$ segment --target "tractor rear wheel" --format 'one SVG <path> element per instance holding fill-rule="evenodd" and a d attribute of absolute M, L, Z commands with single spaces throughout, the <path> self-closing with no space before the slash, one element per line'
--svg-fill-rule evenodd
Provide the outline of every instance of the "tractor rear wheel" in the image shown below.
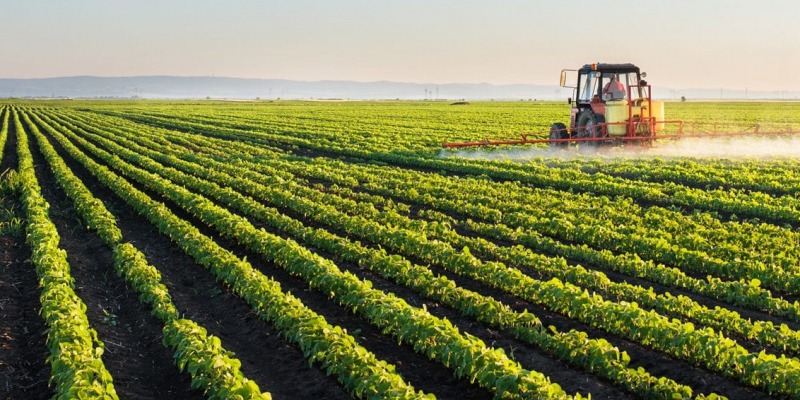
<path fill-rule="evenodd" d="M 586 109 L 577 117 L 577 137 L 584 138 L 599 138 L 603 137 L 603 130 L 601 124 L 605 123 L 604 115 L 596 114 L 590 109 Z M 588 141 L 580 143 L 589 147 L 599 147 L 603 142 L 601 141 Z"/>
<path fill-rule="evenodd" d="M 567 131 L 567 127 L 562 123 L 558 122 L 551 125 L 551 129 L 549 139 L 568 139 L 569 135 Z M 568 146 L 568 142 L 551 142 L 549 144 L 551 148 L 564 148 Z"/>

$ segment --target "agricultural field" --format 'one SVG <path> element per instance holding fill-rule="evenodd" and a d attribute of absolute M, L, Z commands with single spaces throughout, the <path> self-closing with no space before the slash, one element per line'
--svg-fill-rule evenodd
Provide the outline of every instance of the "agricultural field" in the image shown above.
<path fill-rule="evenodd" d="M 544 147 L 444 151 L 441 143 L 548 130 L 552 122 L 569 120 L 569 108 L 561 102 L 487 102 L 455 107 L 443 102 L 6 101 L 0 104 L 0 363 L 8 398 L 380 398 L 507 399 L 529 398 L 660 399 L 731 399 L 800 398 L 800 161 L 784 150 L 800 143 L 782 138 L 757 143 L 778 150 L 779 157 L 716 157 L 664 155 L 657 149 L 628 153 L 551 152 Z M 678 103 L 666 104 L 668 119 L 800 126 L 800 102 Z"/>

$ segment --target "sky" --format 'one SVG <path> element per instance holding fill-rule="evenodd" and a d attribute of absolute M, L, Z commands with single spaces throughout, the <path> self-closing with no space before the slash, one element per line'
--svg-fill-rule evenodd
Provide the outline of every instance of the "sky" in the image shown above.
<path fill-rule="evenodd" d="M 0 78 L 33 78 L 84 75 L 115 76 L 170 75 L 320 80 L 391 81 L 427 83 L 557 84 L 560 69 L 574 69 L 591 62 L 633 62 L 647 72 L 650 84 L 675 88 L 711 88 L 800 91 L 800 2 L 787 0 L 740 0 L 600 1 L 475 0 L 333 1 L 293 0 L 137 0 L 34 0 L 22 1 L 4 0 L 0 20 Z"/>

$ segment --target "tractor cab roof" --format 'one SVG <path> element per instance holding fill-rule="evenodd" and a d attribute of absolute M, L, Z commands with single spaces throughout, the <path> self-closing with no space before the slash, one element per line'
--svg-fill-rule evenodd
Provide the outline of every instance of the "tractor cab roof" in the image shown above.
<path fill-rule="evenodd" d="M 587 64 L 580 68 L 579 72 L 586 72 L 594 70 L 602 72 L 613 73 L 623 73 L 634 72 L 638 74 L 640 72 L 640 68 L 631 63 L 619 64 L 596 63 L 594 64 Z"/>

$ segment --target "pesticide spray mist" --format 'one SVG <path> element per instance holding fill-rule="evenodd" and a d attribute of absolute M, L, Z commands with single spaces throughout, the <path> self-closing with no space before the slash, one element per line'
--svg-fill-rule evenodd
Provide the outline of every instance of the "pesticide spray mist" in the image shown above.
<path fill-rule="evenodd" d="M 577 147 L 571 146 L 564 150 L 545 147 L 511 148 L 475 148 L 440 152 L 440 157 L 455 157 L 473 159 L 523 161 L 538 158 L 548 158 L 571 159 L 578 158 L 611 161 L 616 159 L 679 158 L 710 158 L 767 160 L 772 159 L 800 159 L 800 134 L 794 135 L 762 135 L 674 139 L 676 140 L 659 140 L 650 148 L 635 146 L 628 146 L 592 148 L 586 145 Z M 782 131 L 787 125 L 794 127 L 794 132 L 798 131 L 797 103 L 785 102 L 779 103 L 751 102 L 711 103 L 667 103 L 667 110 L 675 118 L 690 122 L 697 113 L 701 113 L 707 121 L 740 121 L 721 128 L 722 131 L 751 131 L 756 124 L 760 125 L 762 131 Z M 710 133 L 708 122 L 704 127 L 699 129 L 699 133 Z M 775 120 L 776 113 L 782 117 L 780 121 Z M 696 121 L 702 126 L 704 121 Z"/>
<path fill-rule="evenodd" d="M 523 161 L 541 157 L 566 159 L 581 158 L 603 159 L 662 158 L 678 158 L 682 157 L 705 158 L 752 159 L 793 158 L 800 159 L 800 136 L 743 136 L 742 137 L 690 138 L 678 140 L 668 140 L 660 141 L 651 148 L 629 147 L 621 147 L 590 149 L 572 149 L 562 150 L 543 148 L 510 148 L 490 150 L 464 150 L 440 152 L 440 157 L 453 157 L 471 159 Z"/>

